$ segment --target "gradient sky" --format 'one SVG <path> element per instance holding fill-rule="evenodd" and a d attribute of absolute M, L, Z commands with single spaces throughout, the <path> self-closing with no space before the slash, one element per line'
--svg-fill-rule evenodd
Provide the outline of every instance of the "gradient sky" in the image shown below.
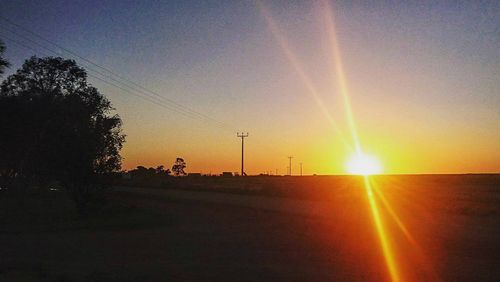
<path fill-rule="evenodd" d="M 228 129 L 222 130 L 214 124 L 188 118 L 93 79 L 89 79 L 113 104 L 122 118 L 127 141 L 122 152 L 126 170 L 138 165 L 153 166 L 161 164 L 169 167 L 178 155 L 186 160 L 190 172 L 217 173 L 224 171 L 239 171 L 241 145 L 235 131 L 247 131 L 251 134 L 246 140 L 246 171 L 251 174 L 277 170 L 284 174 L 288 163 L 287 155 L 294 155 L 293 171 L 298 174 L 299 161 L 303 163 L 305 174 L 345 174 L 345 163 L 351 154 L 316 103 L 271 31 L 256 1 L 98 1 L 0 1 L 0 16 L 5 17 L 172 100 L 229 125 Z M 333 1 L 332 9 L 355 121 L 364 151 L 377 156 L 383 164 L 385 173 L 443 173 L 500 172 L 500 1 L 419 1 L 400 3 L 389 1 L 368 4 L 363 1 Z M 345 109 L 332 64 L 332 50 L 328 40 L 327 25 L 322 16 L 322 6 L 313 1 L 262 1 L 306 74 L 318 92 L 322 102 L 351 143 Z M 9 74 L 21 66 L 23 60 L 34 54 L 42 55 L 43 49 L 29 43 L 37 52 L 16 45 L 5 38 L 17 38 L 5 26 L 21 34 L 19 30 L 0 21 L 0 36 L 8 46 L 5 56 L 12 64 Z"/>

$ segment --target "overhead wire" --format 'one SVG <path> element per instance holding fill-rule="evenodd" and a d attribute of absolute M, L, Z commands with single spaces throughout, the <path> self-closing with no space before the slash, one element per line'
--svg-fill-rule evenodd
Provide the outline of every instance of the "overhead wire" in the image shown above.
<path fill-rule="evenodd" d="M 87 63 L 85 66 L 88 71 L 93 72 L 103 77 L 100 78 L 95 75 L 87 74 L 90 76 L 100 81 L 155 104 L 188 117 L 210 123 L 220 128 L 233 131 L 233 127 L 224 122 L 222 122 L 207 115 L 191 109 L 183 105 L 161 95 L 133 81 L 115 73 L 109 69 L 94 62 L 84 57 L 79 55 L 72 51 L 37 34 L 36 33 L 1 16 L 0 19 L 29 33 L 81 60 Z M 0 24 L 0 28 L 1 28 L 24 40 L 36 45 L 58 56 L 61 56 L 61 52 L 56 51 L 43 44 L 16 32 Z M 35 52 L 39 52 L 39 51 L 9 37 L 3 36 L 10 41 L 25 48 L 31 49 Z M 96 67 L 106 72 L 106 74 L 92 67 L 88 66 L 88 64 Z"/>

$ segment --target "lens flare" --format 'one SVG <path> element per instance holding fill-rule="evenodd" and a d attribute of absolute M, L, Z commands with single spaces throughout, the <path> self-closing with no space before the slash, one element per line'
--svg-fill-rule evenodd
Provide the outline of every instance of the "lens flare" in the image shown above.
<path fill-rule="evenodd" d="M 347 149 L 351 151 L 358 148 L 352 148 L 351 144 L 347 142 L 347 141 L 339 127 L 336 121 L 331 114 L 329 109 L 322 100 L 319 92 L 308 75 L 306 73 L 299 60 L 288 43 L 287 39 L 283 33 L 278 27 L 270 12 L 262 2 L 256 1 L 257 5 L 261 13 L 264 18 L 271 33 L 283 51 L 291 66 L 299 76 L 307 91 L 312 97 L 332 127 L 334 132 L 338 134 L 340 140 Z"/>
<path fill-rule="evenodd" d="M 373 191 L 370 183 L 369 176 L 364 176 L 364 181 L 365 187 L 376 228 L 382 248 L 383 252 L 392 282 L 396 282 L 401 281 L 396 265 L 394 257 L 389 242 L 389 237 L 384 227 L 380 213 L 377 204 L 375 200 Z"/>
<path fill-rule="evenodd" d="M 369 175 L 382 173 L 382 167 L 379 162 L 375 157 L 363 154 L 361 143 L 358 136 L 351 105 L 349 92 L 342 62 L 342 58 L 335 28 L 335 22 L 329 1 L 322 1 L 322 12 L 325 20 L 330 43 L 332 46 L 333 64 L 338 84 L 338 89 L 343 98 L 349 127 L 354 147 L 346 141 L 344 136 L 326 106 L 323 102 L 319 93 L 302 66 L 289 45 L 284 35 L 279 29 L 270 12 L 262 2 L 256 1 L 257 5 L 261 13 L 265 19 L 269 29 L 286 55 L 286 57 L 293 68 L 299 75 L 307 90 L 337 133 L 343 143 L 351 152 L 355 151 L 355 154 L 347 164 L 347 171 L 353 174 L 364 175 L 365 181 L 365 187 L 371 211 L 390 277 L 393 282 L 401 280 L 389 241 L 389 236 L 384 227 L 380 213 L 369 180 Z"/>

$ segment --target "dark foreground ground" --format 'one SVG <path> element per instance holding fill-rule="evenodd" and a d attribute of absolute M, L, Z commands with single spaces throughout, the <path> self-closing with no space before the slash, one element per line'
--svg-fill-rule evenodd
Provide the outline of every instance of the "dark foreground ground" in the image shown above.
<path fill-rule="evenodd" d="M 191 190 L 118 187 L 108 194 L 108 202 L 85 218 L 78 217 L 63 192 L 49 191 L 31 196 L 22 203 L 0 192 L 0 281 L 176 281 L 180 280 L 251 281 L 390 281 L 386 262 L 388 257 L 392 260 L 397 278 L 403 281 L 500 281 L 500 178 L 495 176 L 394 176 L 371 179 L 373 194 L 389 249 L 384 255 L 366 190 L 361 179 L 351 177 L 255 178 L 246 183 L 218 184 L 217 189 L 204 189 L 200 182 Z M 271 193 L 268 182 L 274 182 L 279 192 Z M 236 189 L 231 193 L 212 192 L 230 189 Z M 267 187 L 261 194 L 258 187 Z"/>

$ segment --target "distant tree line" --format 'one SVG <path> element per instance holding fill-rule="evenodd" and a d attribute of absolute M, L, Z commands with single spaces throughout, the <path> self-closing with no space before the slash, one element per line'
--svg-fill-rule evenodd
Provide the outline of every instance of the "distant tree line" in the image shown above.
<path fill-rule="evenodd" d="M 137 186 L 160 186 L 171 183 L 173 176 L 184 176 L 188 174 L 184 171 L 187 165 L 183 158 L 176 158 L 171 170 L 167 168 L 167 169 L 162 165 L 155 167 L 151 167 L 147 168 L 143 166 L 138 166 L 134 169 L 129 170 L 121 172 L 121 181 L 117 181 L 117 183 L 125 184 L 129 184 Z"/>

